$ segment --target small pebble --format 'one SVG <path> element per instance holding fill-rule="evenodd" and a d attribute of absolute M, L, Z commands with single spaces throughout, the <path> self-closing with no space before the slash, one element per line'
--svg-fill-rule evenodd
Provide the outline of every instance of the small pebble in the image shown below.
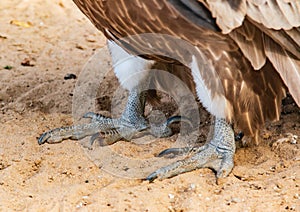
<path fill-rule="evenodd" d="M 214 194 L 218 194 L 217 195 L 221 194 L 222 190 L 220 189 L 215 189 L 214 192 Z"/>
<path fill-rule="evenodd" d="M 78 209 L 83 207 L 83 203 L 80 203 L 76 205 L 77 210 Z"/>
<path fill-rule="evenodd" d="M 276 186 L 280 189 L 284 188 L 282 187 L 284 186 L 280 183 L 277 183 Z"/>
<path fill-rule="evenodd" d="M 285 208 L 286 210 L 295 211 L 296 210 L 296 206 L 294 205 L 290 206 L 286 206 Z"/>
<path fill-rule="evenodd" d="M 75 79 L 78 77 L 74 74 L 70 73 L 69 73 L 64 76 L 64 80 Z"/>
<path fill-rule="evenodd" d="M 174 199 L 175 196 L 172 194 L 168 194 L 168 196 L 170 199 Z"/>
<path fill-rule="evenodd" d="M 5 68 L 4 69 L 10 70 L 14 67 L 8 65 L 3 67 Z"/>
<path fill-rule="evenodd" d="M 22 66 L 30 66 L 31 67 L 35 65 L 31 63 L 33 62 L 28 58 L 25 58 L 21 63 Z"/>
<path fill-rule="evenodd" d="M 196 186 L 195 184 L 191 184 L 190 187 L 191 190 L 195 190 Z"/>
<path fill-rule="evenodd" d="M 176 210 L 171 206 L 168 206 L 168 211 L 172 212 Z"/>
<path fill-rule="evenodd" d="M 272 135 L 268 132 L 266 132 L 262 135 L 263 139 L 269 139 L 271 136 Z"/>
<path fill-rule="evenodd" d="M 232 204 L 233 203 L 237 203 L 241 202 L 241 199 L 236 197 L 235 197 L 231 199 Z"/>
<path fill-rule="evenodd" d="M 272 166 L 272 168 L 271 166 L 269 170 L 273 172 L 277 171 L 276 170 L 276 166 Z"/>
<path fill-rule="evenodd" d="M 298 135 L 297 137 L 297 135 L 293 135 L 290 143 L 293 144 L 297 144 Z"/>
<path fill-rule="evenodd" d="M 281 190 L 278 186 L 274 186 L 273 189 L 275 192 L 280 192 Z"/>

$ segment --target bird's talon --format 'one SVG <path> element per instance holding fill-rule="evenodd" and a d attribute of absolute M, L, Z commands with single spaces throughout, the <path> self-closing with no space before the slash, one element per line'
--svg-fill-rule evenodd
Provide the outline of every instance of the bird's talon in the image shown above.
<path fill-rule="evenodd" d="M 235 141 L 241 141 L 244 136 L 244 133 L 242 132 L 238 132 L 240 133 L 235 134 Z"/>
<path fill-rule="evenodd" d="M 95 133 L 97 134 L 92 135 L 90 139 L 90 147 L 91 145 L 92 147 L 96 140 L 99 140 L 100 133 Z"/>
<path fill-rule="evenodd" d="M 157 180 L 158 176 L 156 172 L 153 172 L 153 173 L 146 177 L 145 180 L 149 181 L 151 184 L 156 178 Z"/>
<path fill-rule="evenodd" d="M 173 123 L 177 123 L 181 122 L 185 123 L 189 125 L 192 130 L 193 126 L 193 125 L 190 119 L 184 116 L 173 116 L 169 118 L 168 118 L 166 122 L 166 126 L 168 126 L 168 127 L 172 125 Z"/>
<path fill-rule="evenodd" d="M 41 145 L 47 142 L 48 138 L 49 138 L 48 133 L 49 132 L 46 132 L 42 134 L 38 139 L 38 144 Z"/>
<path fill-rule="evenodd" d="M 180 156 L 187 153 L 191 151 L 192 148 L 186 147 L 188 148 L 172 148 L 166 149 L 161 152 L 156 156 L 159 157 L 173 158 L 177 156 Z"/>

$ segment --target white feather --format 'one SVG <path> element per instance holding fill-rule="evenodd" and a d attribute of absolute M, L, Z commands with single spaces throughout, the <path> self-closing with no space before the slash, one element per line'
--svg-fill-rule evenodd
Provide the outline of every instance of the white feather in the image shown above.
<path fill-rule="evenodd" d="M 196 89 L 197 95 L 200 101 L 207 110 L 212 114 L 219 118 L 224 118 L 228 117 L 229 114 L 226 113 L 226 107 L 227 103 L 226 98 L 222 95 L 214 95 L 214 97 L 212 97 L 212 91 L 206 87 L 206 86 L 202 77 L 201 76 L 199 68 L 197 61 L 197 59 L 193 55 L 192 60 L 190 66 L 192 73 L 193 78 L 196 85 Z M 205 71 L 209 71 L 211 70 L 207 70 Z M 230 110 L 227 111 L 230 112 Z"/>
<path fill-rule="evenodd" d="M 154 63 L 155 62 L 151 60 L 147 60 L 137 56 L 129 54 L 129 53 L 112 41 L 108 41 L 108 45 L 112 59 L 112 60 L 114 71 L 121 85 L 126 89 L 131 90 L 136 87 L 140 85 L 145 79 L 149 75 L 149 71 Z"/>

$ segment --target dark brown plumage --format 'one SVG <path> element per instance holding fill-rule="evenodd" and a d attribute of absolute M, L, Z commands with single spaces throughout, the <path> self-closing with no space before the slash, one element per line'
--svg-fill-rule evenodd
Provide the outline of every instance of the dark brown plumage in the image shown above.
<path fill-rule="evenodd" d="M 286 86 L 299 106 L 300 104 L 300 11 L 299 1 L 269 0 L 243 0 L 239 1 L 229 0 L 178 1 L 158 0 L 112 0 L 108 1 L 94 0 L 74 0 L 77 6 L 108 39 L 115 40 L 132 35 L 138 35 L 144 33 L 156 33 L 170 35 L 184 40 L 196 47 L 210 60 L 207 65 L 216 73 L 200 69 L 201 75 L 211 90 L 217 90 L 218 82 L 214 82 L 215 74 L 219 76 L 228 105 L 226 113 L 227 120 L 232 121 L 247 134 L 257 139 L 259 128 L 268 120 L 273 121 L 279 119 L 281 101 L 285 94 Z M 145 41 L 140 41 L 137 36 L 135 40 L 128 40 L 127 44 L 118 43 L 129 51 L 150 52 L 155 48 L 162 52 L 176 52 L 179 58 L 184 58 L 183 61 L 191 62 L 191 57 L 187 59 L 186 52 L 169 44 L 168 40 L 160 41 L 156 45 L 152 43 L 150 48 Z M 167 63 L 176 63 L 176 61 L 153 54 L 144 55 L 144 57 Z M 181 77 L 190 79 L 190 72 L 183 74 L 176 74 Z M 198 15 L 204 11 L 202 18 Z"/>

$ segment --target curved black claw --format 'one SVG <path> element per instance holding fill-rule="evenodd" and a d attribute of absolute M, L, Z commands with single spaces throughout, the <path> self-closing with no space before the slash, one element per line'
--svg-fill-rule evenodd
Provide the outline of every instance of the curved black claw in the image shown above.
<path fill-rule="evenodd" d="M 173 123 L 177 123 L 182 122 L 189 124 L 192 128 L 193 127 L 192 123 L 187 117 L 181 116 L 173 116 L 169 118 L 163 124 L 159 125 L 151 125 L 151 128 L 149 129 L 145 129 L 150 131 L 150 134 L 154 135 L 156 137 L 167 137 L 173 134 L 173 133 L 170 127 Z"/>
<path fill-rule="evenodd" d="M 158 176 L 156 172 L 154 172 L 152 173 L 145 178 L 144 180 L 146 180 L 150 182 L 150 183 L 154 181 L 154 180 L 158 178 Z"/>
<path fill-rule="evenodd" d="M 157 156 L 158 157 L 175 158 L 173 157 L 180 156 L 191 152 L 196 148 L 190 147 L 187 147 L 183 148 L 172 148 L 166 149 L 159 153 Z"/>
<path fill-rule="evenodd" d="M 173 116 L 169 118 L 168 118 L 166 122 L 166 125 L 169 126 L 174 123 L 177 123 L 182 122 L 186 123 L 190 125 L 190 127 L 193 127 L 193 125 L 191 121 L 187 117 L 183 116 Z"/>
<path fill-rule="evenodd" d="M 41 135 L 40 136 L 38 139 L 38 144 L 41 145 L 47 142 L 47 140 L 52 136 L 48 133 L 50 132 L 46 132 Z"/>
<path fill-rule="evenodd" d="M 244 133 L 242 131 L 240 132 L 236 134 L 235 135 L 235 141 L 241 141 L 244 136 Z"/>
<path fill-rule="evenodd" d="M 99 141 L 97 142 L 101 143 L 100 133 L 95 133 L 95 134 L 91 136 L 90 141 L 90 146 L 94 146 L 92 145 L 96 142 L 94 141 Z"/>

